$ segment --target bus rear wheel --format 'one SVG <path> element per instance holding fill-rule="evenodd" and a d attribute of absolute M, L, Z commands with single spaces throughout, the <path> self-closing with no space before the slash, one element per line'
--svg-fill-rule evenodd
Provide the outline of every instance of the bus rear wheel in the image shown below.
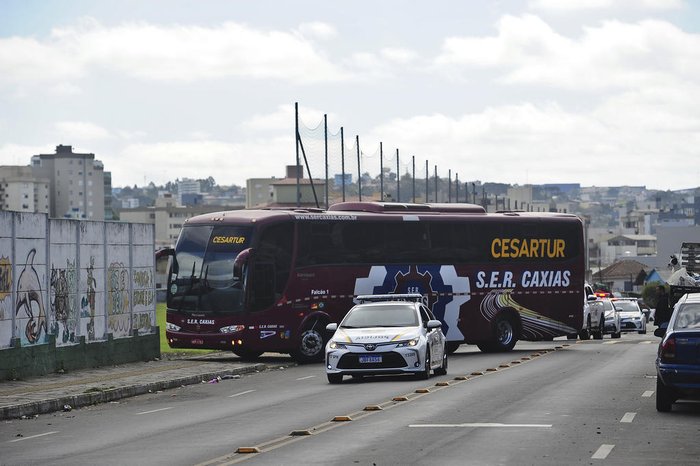
<path fill-rule="evenodd" d="M 326 338 L 322 330 L 318 329 L 322 327 L 320 324 L 306 329 L 301 333 L 297 349 L 291 353 L 292 357 L 300 364 L 304 364 L 322 361 L 324 356 L 326 342 Z"/>
<path fill-rule="evenodd" d="M 510 315 L 502 314 L 497 316 L 493 326 L 493 340 L 487 344 L 491 352 L 506 352 L 512 350 L 516 343 L 518 338 L 517 326 L 514 320 Z"/>

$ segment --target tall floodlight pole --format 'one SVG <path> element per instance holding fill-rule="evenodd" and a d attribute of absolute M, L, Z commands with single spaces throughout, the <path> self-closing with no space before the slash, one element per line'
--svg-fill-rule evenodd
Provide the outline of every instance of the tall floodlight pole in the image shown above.
<path fill-rule="evenodd" d="M 451 169 L 448 169 L 448 203 L 451 203 Z"/>
<path fill-rule="evenodd" d="M 359 139 L 359 135 L 356 135 L 356 142 L 357 156 L 358 178 L 358 197 L 360 202 L 362 201 L 361 184 L 361 159 L 360 154 Z"/>
<path fill-rule="evenodd" d="M 384 143 L 380 142 L 380 202 L 384 202 L 384 193 L 383 174 L 383 144 Z"/>
<path fill-rule="evenodd" d="M 299 169 L 300 165 L 299 148 L 299 140 L 300 136 L 299 131 L 298 103 L 299 102 L 295 102 L 295 135 L 296 157 L 296 165 L 295 169 L 296 173 L 296 206 L 300 207 L 301 194 L 300 187 L 300 178 Z"/>
<path fill-rule="evenodd" d="M 341 180 L 342 188 L 342 199 L 344 203 L 346 200 L 346 195 L 345 184 L 346 180 L 345 171 L 344 148 L 345 147 L 344 140 L 344 136 L 343 127 L 340 128 L 341 142 L 341 170 L 342 182 Z"/>
<path fill-rule="evenodd" d="M 426 172 L 425 179 L 425 189 L 426 187 L 425 202 L 428 203 L 429 201 L 429 164 L 428 160 L 426 160 L 425 169 L 426 167 L 425 174 Z"/>
<path fill-rule="evenodd" d="M 399 154 L 399 150 L 397 147 L 396 152 L 396 160 L 397 180 L 397 197 L 396 201 L 400 203 L 400 171 Z"/>
<path fill-rule="evenodd" d="M 330 208 L 329 207 L 329 176 L 328 153 L 328 139 L 327 118 L 327 114 L 324 114 L 324 147 L 325 169 L 325 199 L 326 209 Z"/>
<path fill-rule="evenodd" d="M 413 203 L 416 203 L 416 194 L 415 173 L 415 156 L 412 156 L 412 197 Z"/>
<path fill-rule="evenodd" d="M 435 186 L 435 201 L 436 203 L 439 202 L 438 197 L 438 180 L 437 165 L 434 166 Z"/>
<path fill-rule="evenodd" d="M 458 173 L 455 173 L 455 187 L 456 191 L 455 198 L 456 202 L 459 203 L 459 182 Z"/>

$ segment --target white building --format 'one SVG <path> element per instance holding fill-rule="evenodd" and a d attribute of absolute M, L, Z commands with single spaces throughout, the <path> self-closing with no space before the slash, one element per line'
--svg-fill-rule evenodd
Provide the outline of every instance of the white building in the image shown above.
<path fill-rule="evenodd" d="M 36 178 L 30 166 L 0 166 L 0 210 L 37 213 L 49 213 L 49 178 Z"/>

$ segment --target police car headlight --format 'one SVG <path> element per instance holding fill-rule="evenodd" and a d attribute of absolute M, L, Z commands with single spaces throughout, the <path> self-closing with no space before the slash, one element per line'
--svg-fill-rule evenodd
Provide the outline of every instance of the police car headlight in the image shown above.
<path fill-rule="evenodd" d="M 236 333 L 244 330 L 245 326 L 243 325 L 230 325 L 232 326 L 228 326 L 220 328 L 220 332 L 223 333 Z"/>
<path fill-rule="evenodd" d="M 171 331 L 180 331 L 181 329 L 182 328 L 178 326 L 169 322 L 166 322 L 166 330 Z"/>
<path fill-rule="evenodd" d="M 346 349 L 346 345 L 335 341 L 331 341 L 329 344 L 329 348 L 332 349 Z"/>
<path fill-rule="evenodd" d="M 419 339 L 417 338 L 415 338 L 410 340 L 401 342 L 397 344 L 397 347 L 411 347 L 415 346 L 419 343 Z"/>

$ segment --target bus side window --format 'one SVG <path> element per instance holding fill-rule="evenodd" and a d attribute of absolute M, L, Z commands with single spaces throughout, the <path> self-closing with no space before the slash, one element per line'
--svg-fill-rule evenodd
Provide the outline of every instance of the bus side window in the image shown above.
<path fill-rule="evenodd" d="M 275 301 L 275 268 L 274 264 L 267 262 L 256 262 L 252 270 L 252 274 L 251 281 L 253 285 L 251 289 L 250 304 L 250 308 L 253 312 L 262 310 L 273 305 Z"/>
<path fill-rule="evenodd" d="M 253 288 L 251 310 L 260 310 L 270 305 L 283 294 L 290 274 L 291 267 L 293 236 L 293 224 L 289 222 L 284 224 L 273 225 L 263 230 L 255 254 L 255 268 L 252 283 Z"/>

